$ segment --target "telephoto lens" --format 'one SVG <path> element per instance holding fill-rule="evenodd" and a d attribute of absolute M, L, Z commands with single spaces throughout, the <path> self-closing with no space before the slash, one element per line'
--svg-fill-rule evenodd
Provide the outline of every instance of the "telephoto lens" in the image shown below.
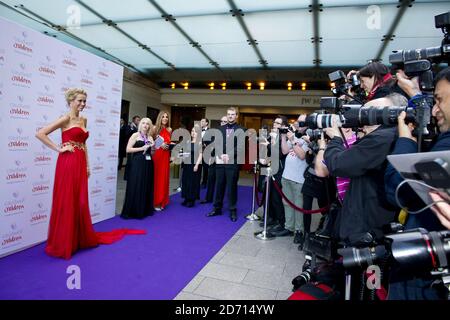
<path fill-rule="evenodd" d="M 293 290 L 291 291 L 295 291 L 302 286 L 311 281 L 312 277 L 311 261 L 310 260 L 306 260 L 302 268 L 302 273 L 296 277 L 292 280 Z"/>
<path fill-rule="evenodd" d="M 344 268 L 349 269 L 362 268 L 366 268 L 371 265 L 378 264 L 376 263 L 386 256 L 386 248 L 382 245 L 378 245 L 380 246 L 362 248 L 350 247 L 338 249 L 338 253 L 343 257 L 343 264 Z"/>
<path fill-rule="evenodd" d="M 410 269 L 431 270 L 439 268 L 446 268 L 449 266 L 450 256 L 450 231 L 430 232 L 422 228 L 419 228 L 414 230 L 389 235 L 385 237 L 392 241 L 391 248 L 393 258 L 400 267 L 406 269 Z"/>

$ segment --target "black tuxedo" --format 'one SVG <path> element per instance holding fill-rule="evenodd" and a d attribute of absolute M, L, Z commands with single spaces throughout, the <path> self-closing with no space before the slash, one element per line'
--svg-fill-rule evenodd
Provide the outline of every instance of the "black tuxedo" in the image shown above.
<path fill-rule="evenodd" d="M 245 128 L 242 127 L 235 123 L 233 124 L 227 124 L 219 128 L 223 138 L 223 146 L 219 146 L 216 142 L 215 149 L 216 155 L 220 158 L 222 154 L 227 154 L 227 147 L 234 150 L 234 155 L 227 164 L 216 163 L 216 193 L 214 203 L 214 208 L 217 210 L 221 210 L 223 205 L 223 200 L 226 188 L 228 196 L 228 203 L 230 212 L 236 212 L 237 194 L 237 185 L 239 177 L 239 170 L 240 166 L 238 162 L 238 154 L 244 154 L 244 160 L 245 158 L 245 143 L 238 143 L 238 136 L 245 134 Z M 232 135 L 236 132 L 236 136 Z"/>
<path fill-rule="evenodd" d="M 120 129 L 119 136 L 119 144 L 118 161 L 118 170 L 120 170 L 121 169 L 123 165 L 123 160 L 125 156 L 126 158 L 126 147 L 128 142 L 127 135 L 127 125 L 123 125 Z"/>
<path fill-rule="evenodd" d="M 209 169 L 209 165 L 203 158 L 202 175 L 202 180 L 201 185 L 206 188 L 209 177 L 208 175 Z M 206 147 L 206 146 L 210 144 L 211 142 L 207 141 L 209 142 L 204 141 L 203 143 L 202 141 L 203 151 Z M 202 130 L 202 135 L 207 133 L 206 132 L 210 129 L 209 128 L 203 129 Z"/>
<path fill-rule="evenodd" d="M 128 142 L 131 136 L 138 131 L 138 128 L 132 123 L 128 125 L 127 124 L 125 132 L 126 138 L 126 144 L 128 144 Z M 131 163 L 130 158 L 131 160 L 131 156 L 129 153 L 127 156 L 127 163 L 125 168 L 124 179 L 125 180 L 127 180 L 128 176 L 128 171 L 129 173 L 130 167 L 129 169 Z"/>

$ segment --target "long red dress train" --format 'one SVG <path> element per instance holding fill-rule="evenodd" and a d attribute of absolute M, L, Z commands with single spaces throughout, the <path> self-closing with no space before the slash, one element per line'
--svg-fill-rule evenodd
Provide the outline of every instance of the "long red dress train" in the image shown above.
<path fill-rule="evenodd" d="M 51 216 L 49 225 L 47 245 L 45 251 L 48 255 L 69 259 L 79 249 L 97 246 L 99 244 L 110 244 L 119 240 L 126 234 L 146 234 L 145 230 L 120 229 L 109 232 L 95 232 L 93 228 L 90 214 L 88 198 L 88 188 L 87 165 L 85 151 L 85 142 L 90 134 L 79 127 L 73 127 L 62 132 L 62 142 L 74 146 L 74 152 L 66 152 L 59 154 L 56 165 Z"/>
<path fill-rule="evenodd" d="M 153 156 L 154 170 L 154 207 L 159 207 L 164 208 L 169 202 L 169 191 L 170 169 L 170 151 L 160 148 L 155 151 Z M 170 144 L 171 140 L 171 135 L 167 129 L 163 126 L 159 134 L 164 140 L 165 144 Z"/>

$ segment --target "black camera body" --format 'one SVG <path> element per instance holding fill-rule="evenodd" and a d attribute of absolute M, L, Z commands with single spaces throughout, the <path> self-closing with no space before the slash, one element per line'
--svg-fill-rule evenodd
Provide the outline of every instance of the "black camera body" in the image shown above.
<path fill-rule="evenodd" d="M 435 127 L 431 120 L 431 107 L 434 100 L 430 97 L 420 101 L 422 108 L 409 106 L 389 106 L 385 107 L 375 106 L 364 106 L 360 104 L 346 104 L 341 100 L 335 97 L 322 97 L 320 103 L 321 110 L 325 110 L 332 113 L 319 112 L 309 114 L 302 125 L 314 130 L 331 127 L 335 124 L 339 127 L 348 128 L 360 128 L 364 126 L 379 125 L 397 125 L 398 117 L 402 111 L 406 112 L 405 122 L 419 125 L 421 120 L 423 133 L 427 135 L 435 131 Z"/>
<path fill-rule="evenodd" d="M 283 128 L 279 128 L 278 130 L 280 134 L 287 134 L 289 132 L 293 132 L 287 127 L 281 127 Z"/>
<path fill-rule="evenodd" d="M 331 90 L 334 96 L 339 97 L 343 95 L 349 96 L 348 92 L 349 90 L 355 95 L 350 97 L 359 101 L 363 101 L 365 97 L 364 90 L 360 87 L 361 83 L 359 78 L 356 73 L 351 74 L 348 79 L 345 74 L 342 70 L 338 70 L 328 74 L 329 79 L 333 84 L 334 82 L 334 86 Z"/>
<path fill-rule="evenodd" d="M 280 134 L 287 134 L 289 132 L 294 133 L 296 138 L 300 138 L 302 137 L 302 133 L 297 130 L 292 130 L 292 128 L 290 127 L 283 127 L 278 129 Z"/>
<path fill-rule="evenodd" d="M 432 65 L 442 63 L 450 64 L 450 12 L 449 12 L 435 16 L 435 28 L 441 28 L 444 34 L 444 38 L 441 43 L 442 46 L 409 50 L 402 50 L 394 51 L 389 57 L 389 61 L 392 65 L 392 71 L 394 72 L 399 69 L 404 70 L 405 74 L 410 77 L 419 76 L 419 84 L 422 91 L 429 92 L 434 89 L 433 78 Z"/>

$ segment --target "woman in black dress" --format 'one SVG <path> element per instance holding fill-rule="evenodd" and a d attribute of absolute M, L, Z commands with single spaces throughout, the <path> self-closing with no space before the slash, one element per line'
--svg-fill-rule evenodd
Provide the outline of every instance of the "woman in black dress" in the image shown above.
<path fill-rule="evenodd" d="M 139 122 L 138 131 L 130 136 L 126 149 L 127 153 L 131 154 L 130 160 L 131 164 L 127 182 L 125 198 L 123 207 L 121 217 L 125 219 L 141 219 L 153 214 L 154 209 L 153 202 L 153 162 L 151 154 L 151 148 L 154 144 L 151 132 L 153 127 L 152 122 L 149 118 L 144 118 Z"/>
<path fill-rule="evenodd" d="M 182 198 L 185 198 L 181 205 L 188 207 L 193 207 L 195 204 L 195 200 L 200 198 L 200 184 L 202 168 L 202 156 L 201 133 L 201 128 L 196 124 L 191 131 L 190 155 L 187 160 L 183 162 L 182 181 Z"/>

